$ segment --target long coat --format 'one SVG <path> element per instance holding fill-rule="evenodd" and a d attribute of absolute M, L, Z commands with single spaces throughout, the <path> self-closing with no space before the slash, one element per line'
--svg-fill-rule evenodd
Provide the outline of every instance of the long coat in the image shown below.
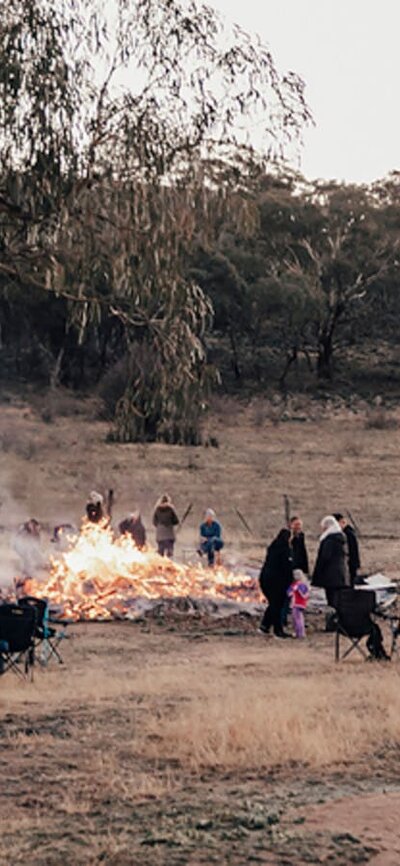
<path fill-rule="evenodd" d="M 293 554 L 293 569 L 301 569 L 306 576 L 309 572 L 309 568 L 308 557 L 305 542 L 305 537 L 303 531 L 293 536 L 291 543 Z"/>
<path fill-rule="evenodd" d="M 179 520 L 173 505 L 169 503 L 161 503 L 156 506 L 153 515 L 153 524 L 156 528 L 156 542 L 175 540 L 175 527 L 179 524 Z"/>
<path fill-rule="evenodd" d="M 287 591 L 292 581 L 293 569 L 293 564 L 292 553 L 289 542 L 283 542 L 279 539 L 276 539 L 268 546 L 266 558 L 260 573 L 260 585 L 263 593 L 269 601 L 273 597 L 282 599 L 282 605 L 286 595 Z"/>
<path fill-rule="evenodd" d="M 313 585 L 327 589 L 337 589 L 348 585 L 348 581 L 346 578 L 345 553 L 345 535 L 341 532 L 336 532 L 329 535 L 321 541 L 313 574 L 312 581 Z"/>
<path fill-rule="evenodd" d="M 128 517 L 119 524 L 119 530 L 121 535 L 129 533 L 138 549 L 143 548 L 146 542 L 146 531 L 140 516 L 136 518 Z"/>
<path fill-rule="evenodd" d="M 344 530 L 347 541 L 348 567 L 352 585 L 357 574 L 357 571 L 360 567 L 360 559 L 358 541 L 354 530 L 348 523 Z"/>

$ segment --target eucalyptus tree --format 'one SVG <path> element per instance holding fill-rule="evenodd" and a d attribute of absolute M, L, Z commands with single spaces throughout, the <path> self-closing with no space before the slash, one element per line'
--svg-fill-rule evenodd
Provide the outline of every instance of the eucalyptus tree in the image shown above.
<path fill-rule="evenodd" d="M 0 138 L 2 157 L 0 184 L 0 271 L 2 296 L 11 305 L 16 292 L 48 292 L 65 305 L 65 339 L 72 329 L 82 343 L 88 330 L 112 319 L 118 322 L 121 343 L 129 358 L 126 388 L 116 410 L 116 437 L 123 441 L 140 438 L 195 441 L 212 371 L 208 367 L 203 338 L 213 313 L 208 297 L 187 275 L 187 258 L 194 239 L 207 243 L 218 230 L 222 214 L 229 212 L 244 223 L 251 217 L 254 176 L 269 159 L 283 157 L 287 143 L 297 139 L 309 117 L 303 83 L 295 74 L 280 75 L 269 49 L 237 27 L 228 28 L 212 8 L 178 0 L 117 0 L 111 4 L 93 0 L 10 0 L 0 22 Z M 257 124 L 257 148 L 252 147 L 248 130 L 251 117 Z M 54 379 L 62 365 L 65 344 L 60 343 Z"/>

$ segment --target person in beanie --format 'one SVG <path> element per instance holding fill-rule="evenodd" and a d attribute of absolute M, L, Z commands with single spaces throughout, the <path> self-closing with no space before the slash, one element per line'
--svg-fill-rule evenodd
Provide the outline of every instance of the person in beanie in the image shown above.
<path fill-rule="evenodd" d="M 268 602 L 268 606 L 264 614 L 259 628 L 262 633 L 269 633 L 271 626 L 276 637 L 282 638 L 290 637 L 284 632 L 281 621 L 281 614 L 284 602 L 287 597 L 287 591 L 292 582 L 293 570 L 292 550 L 290 544 L 291 531 L 287 528 L 280 530 L 277 536 L 268 547 L 265 561 L 261 570 L 259 580 L 261 589 Z"/>
<path fill-rule="evenodd" d="M 349 584 L 346 573 L 345 556 L 345 547 L 346 539 L 339 524 L 333 515 L 327 515 L 321 522 L 322 533 L 320 537 L 320 543 L 312 580 L 313 585 L 325 589 L 328 606 L 335 608 L 338 591 Z"/>
<path fill-rule="evenodd" d="M 309 598 L 309 587 L 304 575 L 300 569 L 293 570 L 293 579 L 291 585 L 287 591 L 289 599 L 291 600 L 293 625 L 296 638 L 302 639 L 306 637 L 305 629 L 304 614 Z"/>
<path fill-rule="evenodd" d="M 153 524 L 156 530 L 156 540 L 158 548 L 158 553 L 162 556 L 167 556 L 172 559 L 175 540 L 175 527 L 180 523 L 174 506 L 168 494 L 164 494 L 158 501 L 155 507 L 153 515 Z"/>
<path fill-rule="evenodd" d="M 205 518 L 200 527 L 200 544 L 199 551 L 200 555 L 207 554 L 208 566 L 213 567 L 216 558 L 218 566 L 220 563 L 220 552 L 224 546 L 222 538 L 222 533 L 221 524 L 217 521 L 215 511 L 209 507 L 205 512 Z"/>
<path fill-rule="evenodd" d="M 333 515 L 338 522 L 346 538 L 347 556 L 347 563 L 350 579 L 351 586 L 355 585 L 358 570 L 361 564 L 360 560 L 359 547 L 356 532 L 341 513 L 336 513 Z"/>
<path fill-rule="evenodd" d="M 86 513 L 88 521 L 92 523 L 99 523 L 103 519 L 104 515 L 104 511 L 103 507 L 104 501 L 103 496 L 99 493 L 93 490 L 90 494 L 88 501 L 86 505 Z"/>

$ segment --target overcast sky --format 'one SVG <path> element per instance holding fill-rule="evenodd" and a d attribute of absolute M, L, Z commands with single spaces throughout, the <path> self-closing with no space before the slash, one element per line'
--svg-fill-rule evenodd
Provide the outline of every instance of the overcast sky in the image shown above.
<path fill-rule="evenodd" d="M 301 169 L 307 177 L 335 178 L 348 181 L 367 182 L 383 176 L 393 169 L 400 170 L 400 0 L 208 0 L 210 4 L 247 29 L 259 33 L 269 44 L 278 66 L 284 70 L 292 69 L 302 75 L 307 84 L 306 95 L 317 126 L 306 133 Z"/>

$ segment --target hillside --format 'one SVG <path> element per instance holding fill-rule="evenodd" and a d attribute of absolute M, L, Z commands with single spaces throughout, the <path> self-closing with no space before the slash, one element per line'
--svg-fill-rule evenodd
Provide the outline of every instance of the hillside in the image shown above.
<path fill-rule="evenodd" d="M 198 527 L 204 507 L 213 506 L 223 524 L 226 542 L 225 561 L 260 564 L 266 545 L 283 522 L 283 493 L 290 496 L 291 510 L 302 514 L 311 551 L 315 550 L 321 517 L 329 511 L 349 509 L 360 528 L 364 569 L 396 572 L 399 552 L 396 479 L 399 473 L 400 435 L 396 411 L 370 410 L 361 404 L 352 411 L 335 404 L 322 405 L 299 400 L 293 401 L 285 412 L 261 399 L 246 405 L 227 399 L 217 402 L 208 420 L 208 432 L 220 443 L 218 448 L 194 448 L 163 445 L 119 444 L 107 442 L 108 424 L 96 419 L 96 403 L 60 394 L 54 399 L 50 423 L 43 399 L 37 395 L 23 398 L 10 394 L 2 402 L 0 421 L 1 499 L 0 517 L 3 558 L 2 579 L 15 573 L 16 564 L 9 552 L 10 537 L 19 522 L 34 515 L 48 531 L 58 522 L 80 523 L 87 495 L 91 489 L 115 489 L 114 524 L 135 507 L 140 507 L 152 543 L 154 538 L 151 523 L 152 508 L 160 493 L 169 491 L 181 516 L 191 502 L 193 509 L 179 536 L 176 551 L 178 559 L 194 556 Z M 252 530 L 251 536 L 242 523 L 236 509 L 240 511 Z M 379 539 L 373 536 L 394 536 Z"/>

